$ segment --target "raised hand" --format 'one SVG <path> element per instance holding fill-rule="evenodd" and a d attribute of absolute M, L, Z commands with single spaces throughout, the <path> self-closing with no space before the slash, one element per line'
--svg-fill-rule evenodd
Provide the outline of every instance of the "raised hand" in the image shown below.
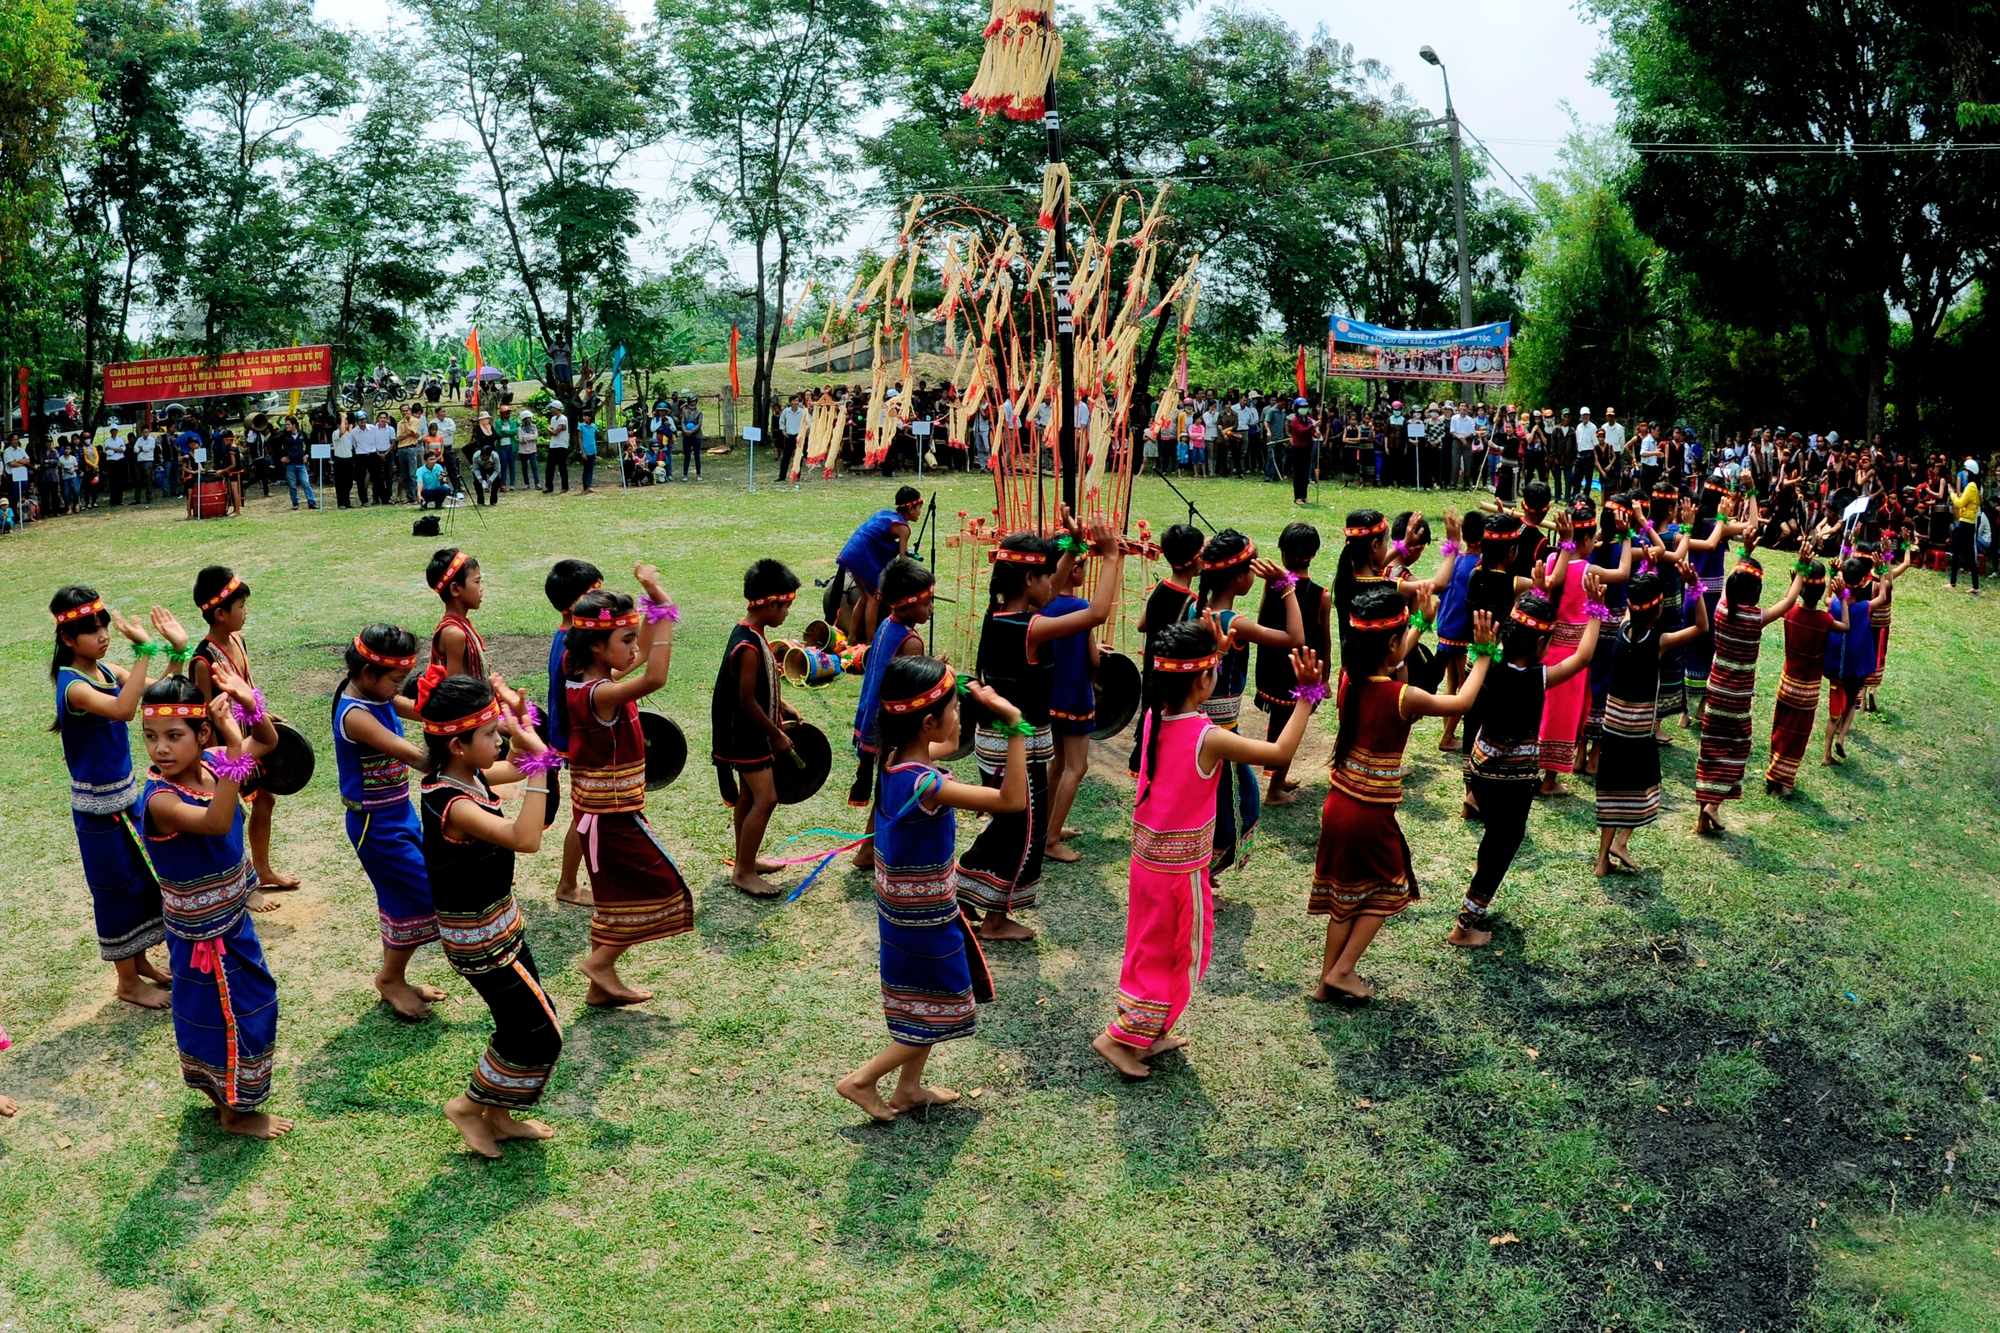
<path fill-rule="evenodd" d="M 642 561 L 635 563 L 633 570 L 634 577 L 644 590 L 657 601 L 666 601 L 662 588 L 659 569 L 651 563 Z"/>
<path fill-rule="evenodd" d="M 1494 616 L 1488 611 L 1480 610 L 1473 613 L 1474 641 L 1482 645 L 1495 643 L 1497 637 L 1497 628 Z"/>
<path fill-rule="evenodd" d="M 176 653 L 185 652 L 188 641 L 188 635 L 172 612 L 161 606 L 156 605 L 151 609 L 150 618 L 154 630 L 171 645 Z"/>
<path fill-rule="evenodd" d="M 1100 557 L 1108 557 L 1118 553 L 1119 543 L 1117 536 L 1107 523 L 1097 523 L 1090 526 L 1090 539 L 1092 547 Z"/>
<path fill-rule="evenodd" d="M 1324 679 L 1323 666 L 1316 652 L 1308 646 L 1291 651 L 1290 657 L 1297 684 L 1302 687 L 1318 684 Z"/>
<path fill-rule="evenodd" d="M 1460 540 L 1462 529 L 1461 516 L 1455 511 L 1448 509 L 1443 513 L 1443 523 L 1447 539 L 1456 543 Z"/>
<path fill-rule="evenodd" d="M 1285 571 L 1281 565 L 1274 561 L 1263 558 L 1256 558 L 1251 561 L 1251 570 L 1254 576 L 1268 582 L 1284 577 Z"/>
<path fill-rule="evenodd" d="M 128 619 L 113 607 L 108 613 L 113 627 L 133 644 L 144 644 L 150 642 L 150 636 L 141 622 L 136 618 Z"/>

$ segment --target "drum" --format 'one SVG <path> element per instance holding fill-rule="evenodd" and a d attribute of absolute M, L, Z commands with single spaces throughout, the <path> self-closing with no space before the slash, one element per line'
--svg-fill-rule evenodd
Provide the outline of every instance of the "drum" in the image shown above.
<path fill-rule="evenodd" d="M 648 790 L 657 790 L 671 785 L 684 769 L 688 754 L 687 743 L 684 734 L 675 722 L 657 710 L 642 708 L 637 711 L 645 744 L 645 784 Z"/>
<path fill-rule="evenodd" d="M 786 729 L 793 743 L 792 752 L 774 756 L 773 775 L 778 801 L 783 804 L 797 804 L 814 796 L 825 783 L 831 769 L 832 753 L 827 737 L 820 729 L 809 723 L 799 722 Z"/>
<path fill-rule="evenodd" d="M 834 653 L 802 645 L 786 652 L 783 664 L 785 678 L 791 685 L 814 689 L 823 688 L 835 682 L 842 673 L 840 658 Z"/>
<path fill-rule="evenodd" d="M 804 647 L 832 652 L 837 654 L 847 646 L 846 636 L 838 629 L 821 620 L 815 620 L 808 623 L 801 633 L 799 643 Z"/>
<path fill-rule="evenodd" d="M 220 480 L 203 480 L 199 484 L 195 500 L 196 517 L 205 519 L 224 516 L 226 507 L 225 483 Z"/>
<path fill-rule="evenodd" d="M 277 747 L 260 758 L 257 771 L 241 786 L 245 795 L 266 792 L 275 796 L 292 796 L 303 790 L 311 780 L 315 767 L 315 754 L 308 737 L 287 722 L 274 720 L 278 741 Z"/>
<path fill-rule="evenodd" d="M 1131 723 L 1142 703 L 1142 680 L 1138 665 L 1126 654 L 1106 650 L 1100 655 L 1095 686 L 1096 711 L 1092 739 L 1102 741 L 1114 737 Z"/>

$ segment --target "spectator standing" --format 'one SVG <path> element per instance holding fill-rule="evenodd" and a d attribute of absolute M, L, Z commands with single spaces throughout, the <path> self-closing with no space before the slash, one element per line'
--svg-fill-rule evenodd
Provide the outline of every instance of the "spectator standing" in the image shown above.
<path fill-rule="evenodd" d="M 518 485 L 517 474 L 519 423 L 515 418 L 511 404 L 504 403 L 500 406 L 498 419 L 494 426 L 498 442 L 498 450 L 502 466 L 502 484 L 511 489 Z"/>
<path fill-rule="evenodd" d="M 308 509 L 317 510 L 319 505 L 308 475 L 308 451 L 306 437 L 300 432 L 294 419 L 287 417 L 272 442 L 283 464 L 285 479 L 293 510 L 298 510 L 300 491 L 304 493 Z"/>
<path fill-rule="evenodd" d="M 1566 500 L 1569 494 L 1571 475 L 1574 467 L 1576 431 L 1571 419 L 1571 413 L 1566 409 L 1561 411 L 1558 419 L 1545 427 L 1547 461 L 1552 494 L 1556 500 Z M 1551 415 L 1545 412 L 1545 422 Z"/>
<path fill-rule="evenodd" d="M 554 494 L 558 471 L 560 472 L 562 493 L 567 494 L 569 490 L 569 452 L 571 441 L 569 421 L 559 404 L 552 411 L 549 422 L 544 493 Z"/>
<path fill-rule="evenodd" d="M 497 447 L 497 436 L 481 441 L 471 461 L 476 504 L 480 506 L 491 505 L 497 506 L 499 493 L 502 487 L 502 460 Z"/>
<path fill-rule="evenodd" d="M 581 419 L 575 430 L 577 448 L 581 458 L 582 480 L 582 494 L 593 494 L 595 466 L 598 452 L 598 431 L 594 418 L 594 411 L 586 409 L 581 412 Z"/>
<path fill-rule="evenodd" d="M 1607 406 L 1602 431 L 1603 437 L 1613 455 L 1619 462 L 1621 475 L 1624 470 L 1626 446 L 1628 439 L 1628 433 L 1624 425 L 1618 421 L 1615 407 Z"/>
<path fill-rule="evenodd" d="M 135 504 L 139 503 L 142 496 L 145 504 L 150 505 L 159 486 L 155 474 L 157 451 L 157 433 L 150 429 L 142 429 L 131 444 L 132 487 Z"/>
<path fill-rule="evenodd" d="M 423 434 L 423 424 L 421 414 L 414 403 L 405 407 L 402 417 L 395 425 L 395 453 L 397 472 L 405 501 L 419 501 L 420 489 L 416 477 L 416 472 L 422 461 L 420 441 Z"/>
<path fill-rule="evenodd" d="M 130 434 L 123 431 L 114 423 L 108 428 L 102 450 L 102 476 L 110 507 L 120 507 L 127 483 Z"/>
<path fill-rule="evenodd" d="M 331 442 L 336 508 L 343 510 L 353 508 L 351 496 L 355 471 L 355 441 L 357 427 L 348 413 L 343 412 L 339 427 L 335 432 Z M 364 505 L 366 500 L 366 483 L 364 479 L 362 490 Z"/>
<path fill-rule="evenodd" d="M 1292 415 L 1287 423 L 1294 506 L 1305 505 L 1308 486 L 1313 477 L 1314 465 L 1313 455 L 1320 438 L 1320 430 L 1310 413 L 1310 405 L 1305 397 L 1297 397 L 1294 402 Z"/>
<path fill-rule="evenodd" d="M 1479 425 L 1468 409 L 1469 405 L 1453 405 L 1449 428 L 1452 444 L 1452 459 L 1449 483 L 1462 490 L 1469 489 L 1475 457 L 1474 444 Z"/>
<path fill-rule="evenodd" d="M 519 484 L 525 489 L 531 490 L 540 487 L 539 452 L 540 434 L 539 427 L 531 412 L 524 410 L 518 424 L 516 446 L 520 480 Z"/>
<path fill-rule="evenodd" d="M 681 432 L 683 455 L 683 481 L 702 481 L 703 416 L 697 399 L 691 397 L 684 404 L 681 415 Z"/>

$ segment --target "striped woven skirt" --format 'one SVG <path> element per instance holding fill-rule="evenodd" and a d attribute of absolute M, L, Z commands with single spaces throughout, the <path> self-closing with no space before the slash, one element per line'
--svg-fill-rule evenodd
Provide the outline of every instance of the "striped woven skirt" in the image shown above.
<path fill-rule="evenodd" d="M 1771 756 L 1766 775 L 1767 781 L 1788 788 L 1796 785 L 1801 762 L 1815 726 L 1823 679 L 1816 674 L 1810 681 L 1803 681 L 1794 676 L 1789 667 L 1781 674 L 1773 717 L 1770 744 Z"/>
<path fill-rule="evenodd" d="M 1358 800 L 1337 786 L 1331 788 L 1324 804 L 1313 879 L 1307 910 L 1310 915 L 1327 915 L 1336 923 L 1367 915 L 1386 917 L 1398 914 L 1421 897 L 1409 847 L 1399 825 L 1394 804 Z"/>
<path fill-rule="evenodd" d="M 880 945 L 880 985 L 886 1024 L 892 1041 L 905 1046 L 928 1046 L 973 1035 L 977 1028 L 975 1001 L 992 998 L 991 981 L 980 946 L 966 924 L 957 900 L 957 877 L 954 865 L 891 868 L 878 860 L 875 877 Z"/>
<path fill-rule="evenodd" d="M 684 933 L 694 928 L 692 896 L 677 866 L 641 814 L 633 811 L 608 813 L 578 812 L 576 828 L 583 841 L 595 907 L 589 933 L 591 945 L 627 947 Z"/>
<path fill-rule="evenodd" d="M 1044 861 L 1048 814 L 1047 763 L 1053 752 L 1052 733 L 1045 725 L 1027 739 L 1028 805 L 1025 811 L 992 815 L 973 843 L 959 859 L 958 896 L 960 903 L 975 910 L 1010 912 L 1034 906 Z M 984 725 L 976 730 L 975 749 L 983 785 L 999 789 L 1004 780 L 1006 737 Z"/>
<path fill-rule="evenodd" d="M 1659 719 L 1685 714 L 1688 705 L 1685 682 L 1684 650 L 1679 646 L 1661 652 L 1658 677 L 1659 685 L 1655 716 Z M 1663 597 L 1658 625 L 1661 636 L 1677 632 L 1685 626 L 1685 605 L 1678 597 Z"/>
<path fill-rule="evenodd" d="M 72 814 L 83 872 L 91 897 L 100 957 L 108 962 L 134 958 L 165 939 L 161 892 L 132 823 L 132 812 L 100 813 L 72 809 Z"/>
<path fill-rule="evenodd" d="M 465 1092 L 474 1103 L 515 1111 L 529 1109 L 541 1099 L 562 1050 L 563 1037 L 552 1001 L 542 988 L 532 954 L 524 942 L 508 965 L 484 971 L 462 973 L 489 1006 L 495 1030 L 478 1062 Z"/>
<path fill-rule="evenodd" d="M 249 912 L 240 908 L 234 922 L 218 936 L 194 942 L 169 931 L 167 938 L 172 979 L 171 1012 L 184 1082 L 234 1111 L 252 1112 L 270 1095 L 279 1007 L 275 982 L 269 971 Z"/>
<path fill-rule="evenodd" d="M 1658 745 L 1654 737 L 1655 713 L 1652 701 L 1626 701 L 1614 697 L 1607 700 L 1605 729 L 1602 741 L 1596 785 L 1596 815 L 1599 828 L 1637 829 L 1657 821 L 1661 800 L 1661 771 Z"/>
<path fill-rule="evenodd" d="M 1708 682 L 1707 709 L 1696 766 L 1695 792 L 1704 803 L 1742 798 L 1742 783 L 1752 745 L 1752 706 L 1755 684 L 1755 667 L 1718 656 L 1713 665 Z"/>
<path fill-rule="evenodd" d="M 428 870 L 423 856 L 421 823 L 414 807 L 406 800 L 397 805 L 370 811 L 346 811 L 346 831 L 376 894 L 381 941 L 386 949 L 405 951 L 439 940 L 438 918 L 432 900 Z"/>
<path fill-rule="evenodd" d="M 1226 763 L 1217 785 L 1215 822 L 1210 867 L 1212 873 L 1218 873 L 1240 862 L 1247 865 L 1252 841 L 1260 819 L 1261 797 L 1258 776 L 1250 765 Z M 1239 730 L 1242 695 L 1219 698 L 1213 696 L 1202 705 L 1202 711 L 1216 726 L 1232 732 Z"/>
<path fill-rule="evenodd" d="M 1586 741 L 1602 738 L 1612 670 L 1620 644 L 1618 622 L 1605 622 L 1600 629 L 1600 635 L 1587 672 L 1589 679 L 1589 703 L 1583 734 Z"/>
<path fill-rule="evenodd" d="M 1587 672 L 1581 672 L 1546 692 L 1539 737 L 1540 767 L 1544 770 L 1568 773 L 1574 771 L 1577 744 L 1590 688 Z M 1582 637 L 1584 625 L 1559 621 L 1543 660 L 1544 667 L 1553 666 L 1574 655 Z M 1599 652 L 1612 640 L 1604 636 L 1599 641 Z"/>
<path fill-rule="evenodd" d="M 1721 596 L 1720 580 L 1716 587 L 1703 593 L 1711 629 L 1706 633 L 1698 635 L 1683 648 L 1686 711 L 1699 722 L 1708 690 L 1714 655 L 1714 640 L 1713 627 Z"/>
<path fill-rule="evenodd" d="M 1891 627 L 1891 609 L 1883 606 L 1878 612 L 1871 607 L 1871 622 L 1876 638 L 1876 649 L 1875 668 L 1865 679 L 1864 688 L 1872 691 L 1879 688 L 1885 668 Z"/>

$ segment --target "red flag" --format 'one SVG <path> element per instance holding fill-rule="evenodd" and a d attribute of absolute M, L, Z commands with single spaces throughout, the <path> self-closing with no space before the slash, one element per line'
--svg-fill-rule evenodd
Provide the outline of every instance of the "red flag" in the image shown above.
<path fill-rule="evenodd" d="M 741 397 L 738 365 L 738 346 L 740 339 L 740 328 L 732 326 L 730 340 L 729 372 L 732 397 Z"/>
<path fill-rule="evenodd" d="M 1303 398 L 1307 396 L 1307 368 L 1305 351 L 1302 344 L 1298 350 L 1295 368 L 1295 377 L 1298 397 Z"/>
<path fill-rule="evenodd" d="M 471 353 L 473 364 L 473 378 L 476 389 L 478 381 L 478 373 L 483 367 L 477 330 L 475 326 L 465 344 Z"/>

